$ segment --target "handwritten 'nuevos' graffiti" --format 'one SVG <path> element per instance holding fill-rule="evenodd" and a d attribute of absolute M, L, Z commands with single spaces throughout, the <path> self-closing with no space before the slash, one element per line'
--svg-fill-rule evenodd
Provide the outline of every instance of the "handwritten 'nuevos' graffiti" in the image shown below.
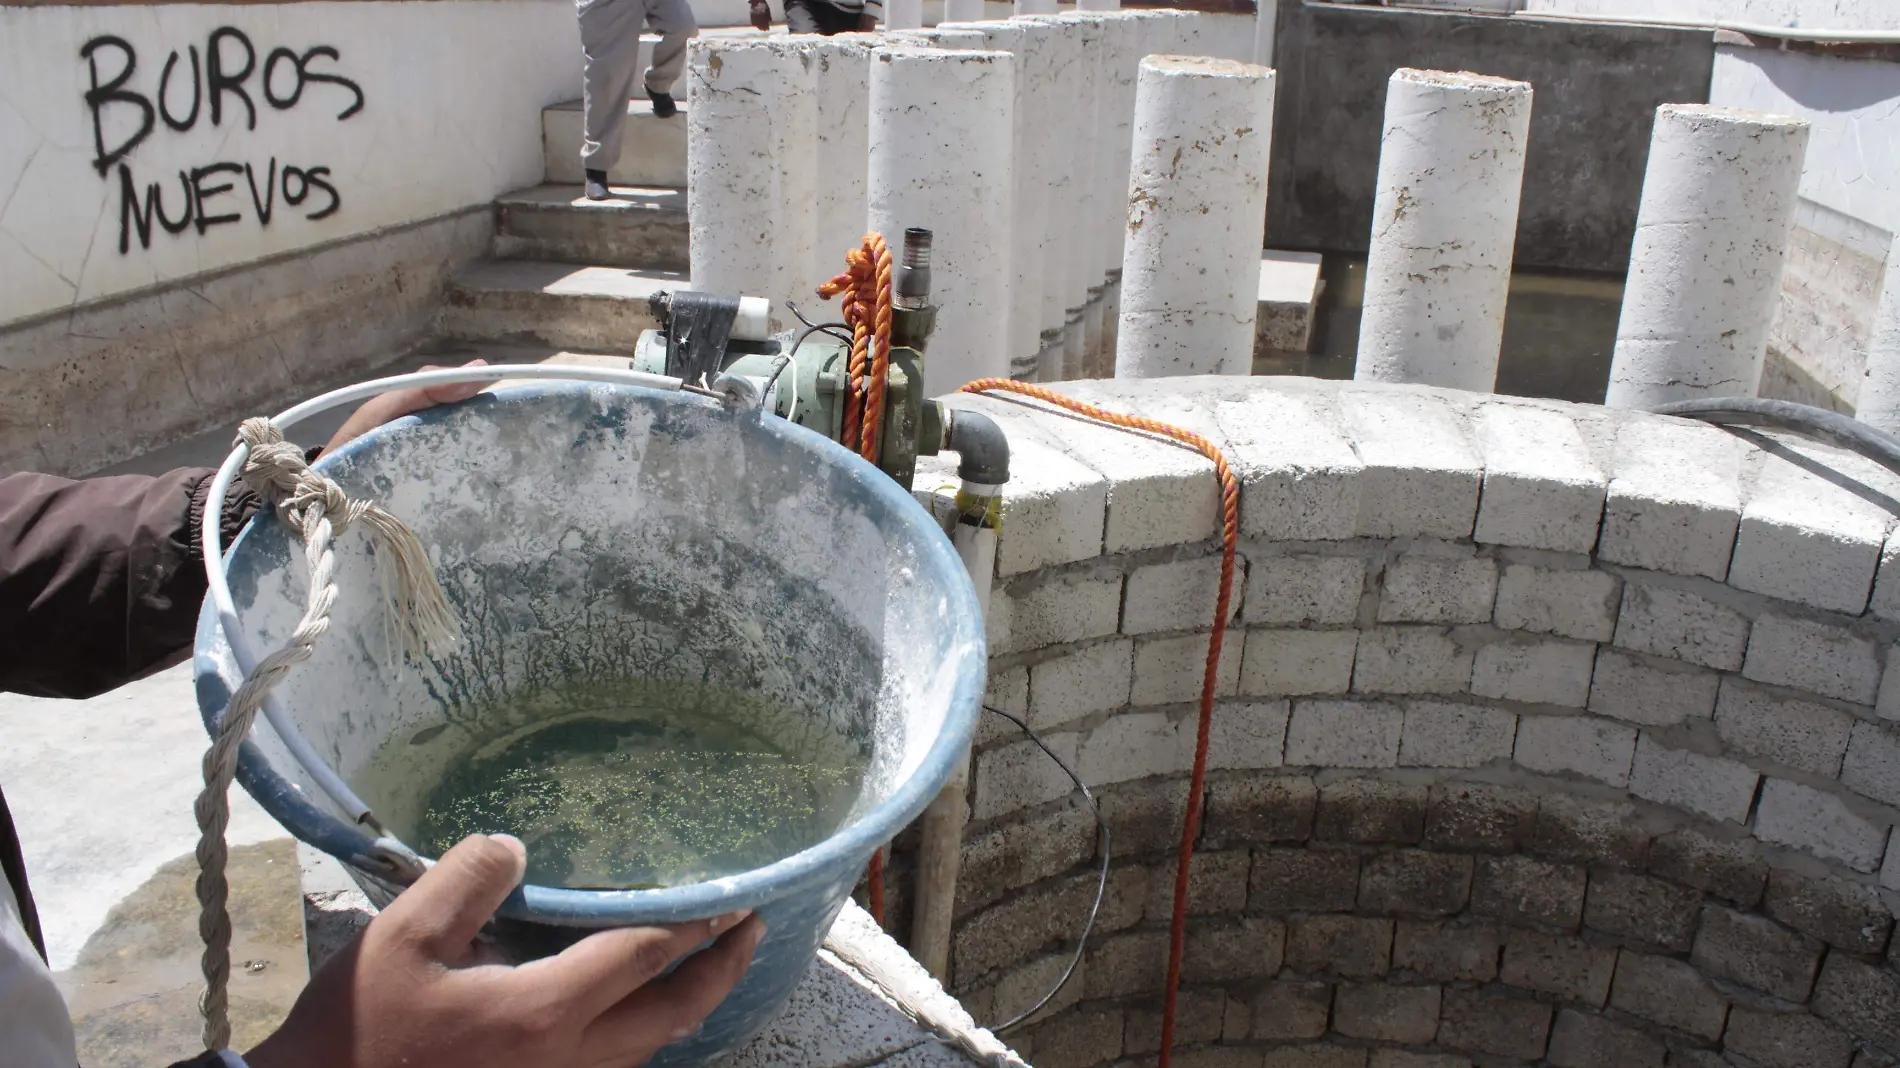
<path fill-rule="evenodd" d="M 271 49 L 260 62 L 258 49 L 243 31 L 227 26 L 211 31 L 201 53 L 196 43 L 170 52 L 150 93 L 135 86 L 139 53 L 129 41 L 114 35 L 96 36 L 79 49 L 91 81 L 83 99 L 90 114 L 94 148 L 93 167 L 107 182 L 116 168 L 120 201 L 120 253 L 129 255 L 135 235 L 141 249 L 149 249 L 157 229 L 176 236 L 194 228 L 200 237 L 214 226 L 244 221 L 247 190 L 250 215 L 262 228 L 270 226 L 280 204 L 315 222 L 336 214 L 343 203 L 328 166 L 282 165 L 274 155 L 265 163 L 221 161 L 177 171 L 175 198 L 167 209 L 170 178 L 140 184 L 129 158 L 158 131 L 159 124 L 181 135 L 204 123 L 218 128 L 242 118 L 246 131 L 257 129 L 261 103 L 272 110 L 333 108 L 334 121 L 347 121 L 366 107 L 361 86 L 333 69 L 342 57 L 334 46 L 318 45 L 299 51 L 282 46 Z"/>

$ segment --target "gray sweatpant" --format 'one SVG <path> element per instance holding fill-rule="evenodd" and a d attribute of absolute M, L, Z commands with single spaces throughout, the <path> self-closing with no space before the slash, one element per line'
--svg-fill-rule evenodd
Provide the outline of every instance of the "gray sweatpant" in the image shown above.
<path fill-rule="evenodd" d="M 644 86 L 647 92 L 668 93 L 683 71 L 687 42 L 699 32 L 688 0 L 580 0 L 577 6 L 584 62 L 584 139 L 580 153 L 584 169 L 609 170 L 620 158 L 627 108 L 638 66 L 639 37 L 646 25 L 663 38 L 654 49 L 651 68 L 645 73 Z"/>

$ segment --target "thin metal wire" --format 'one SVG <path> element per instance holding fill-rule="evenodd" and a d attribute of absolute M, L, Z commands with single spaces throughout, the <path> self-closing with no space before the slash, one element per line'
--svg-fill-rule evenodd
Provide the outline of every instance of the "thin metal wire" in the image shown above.
<path fill-rule="evenodd" d="M 852 340 L 828 329 L 828 324 L 808 324 L 808 328 L 800 334 L 788 352 L 783 356 L 764 386 L 759 408 L 764 409 L 766 401 L 786 367 L 792 364 L 799 349 L 814 332 L 825 332 L 849 345 Z M 798 315 L 801 322 L 805 321 L 803 315 Z M 793 382 L 794 391 L 797 384 Z M 797 315 L 796 308 L 793 313 Z"/>
<path fill-rule="evenodd" d="M 797 307 L 795 303 L 788 299 L 785 303 L 787 307 L 802 324 L 813 330 L 823 330 L 847 344 L 851 344 L 852 339 L 847 335 L 837 332 L 851 329 L 849 324 L 841 322 L 819 323 L 814 323 Z"/>

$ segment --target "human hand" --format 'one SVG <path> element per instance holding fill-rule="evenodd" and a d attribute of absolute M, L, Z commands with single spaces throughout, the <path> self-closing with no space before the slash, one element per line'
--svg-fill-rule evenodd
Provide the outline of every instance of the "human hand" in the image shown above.
<path fill-rule="evenodd" d="M 750 20 L 753 27 L 762 31 L 769 31 L 772 25 L 770 8 L 767 0 L 750 0 Z"/>
<path fill-rule="evenodd" d="M 867 10 L 860 16 L 859 25 L 859 30 L 863 32 L 875 32 L 878 27 L 878 21 L 877 16 Z"/>
<path fill-rule="evenodd" d="M 382 394 L 367 401 L 351 415 L 333 436 L 322 451 L 329 452 L 371 429 L 397 418 L 438 405 L 452 403 L 472 397 L 490 383 L 472 382 L 403 389 Z M 468 367 L 487 366 L 484 359 L 474 359 L 461 366 Z M 444 369 L 438 365 L 426 365 L 419 370 L 426 371 Z"/>
<path fill-rule="evenodd" d="M 462 841 L 370 923 L 362 937 L 327 963 L 299 998 L 284 1025 L 244 1057 L 252 1068 L 611 1068 L 642 1064 L 662 1046 L 693 1033 L 739 980 L 765 930 L 761 920 L 739 913 L 672 926 L 615 929 L 594 933 L 556 956 L 517 966 L 496 963 L 474 937 L 525 873 L 526 853 L 514 837 L 476 835 Z M 715 936 L 717 941 L 662 978 L 668 964 Z"/>

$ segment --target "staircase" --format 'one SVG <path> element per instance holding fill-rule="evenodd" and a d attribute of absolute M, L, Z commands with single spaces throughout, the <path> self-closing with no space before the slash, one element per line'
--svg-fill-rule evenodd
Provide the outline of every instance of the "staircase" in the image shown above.
<path fill-rule="evenodd" d="M 496 232 L 491 259 L 473 264 L 452 279 L 435 327 L 442 341 L 630 356 L 640 331 L 656 326 L 646 303 L 654 291 L 685 288 L 688 263 L 688 222 L 686 206 L 686 104 L 673 118 L 656 118 L 644 94 L 628 102 L 628 124 L 621 160 L 608 174 L 613 198 L 598 203 L 584 199 L 579 151 L 583 135 L 581 101 L 567 101 L 544 109 L 542 123 L 546 183 L 504 195 L 494 202 Z M 642 37 L 641 70 L 659 38 Z"/>

